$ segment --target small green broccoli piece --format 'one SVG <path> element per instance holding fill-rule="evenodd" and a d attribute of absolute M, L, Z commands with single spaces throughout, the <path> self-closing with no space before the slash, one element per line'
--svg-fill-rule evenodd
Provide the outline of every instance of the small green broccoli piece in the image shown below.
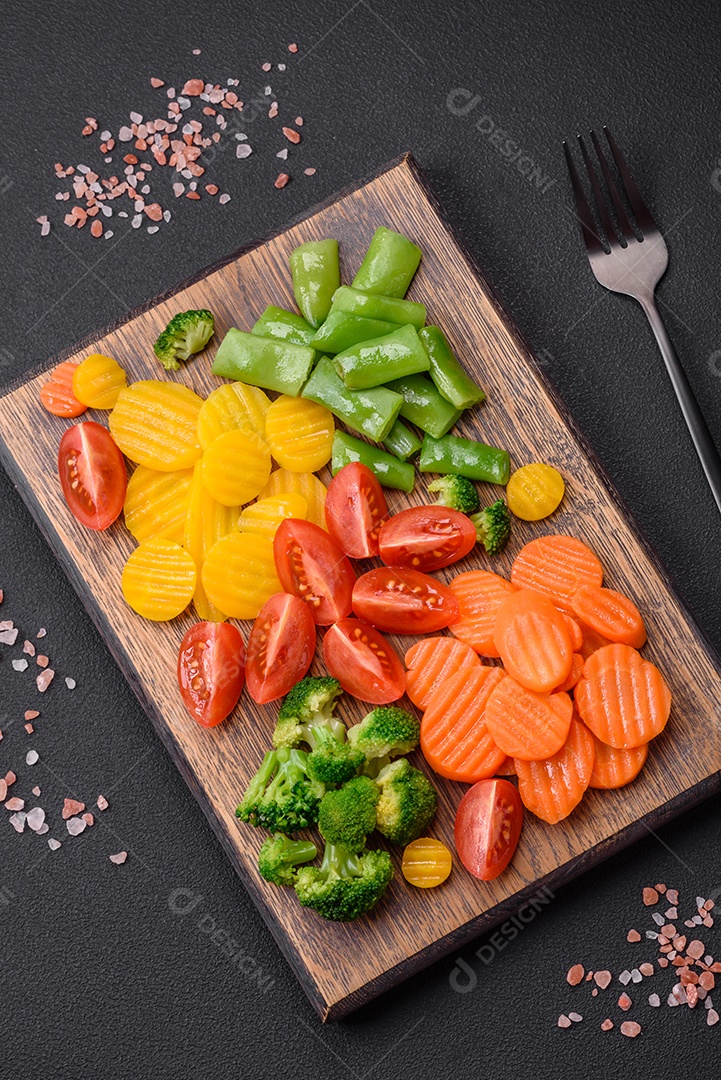
<path fill-rule="evenodd" d="M 359 776 L 350 780 L 339 789 L 327 792 L 320 804 L 318 819 L 319 830 L 327 843 L 347 846 L 354 851 L 361 851 L 365 846 L 367 835 L 374 830 L 376 819 L 376 805 L 381 795 L 373 780 L 365 776 Z"/>
<path fill-rule="evenodd" d="M 326 785 L 343 784 L 355 777 L 365 760 L 363 753 L 347 744 L 345 725 L 337 736 L 319 725 L 314 725 L 312 733 L 315 746 L 309 756 L 308 767 L 310 776 Z"/>
<path fill-rule="evenodd" d="M 420 724 L 415 716 L 396 706 L 379 706 L 373 710 L 358 724 L 351 727 L 348 731 L 348 741 L 352 747 L 362 751 L 369 766 L 373 766 L 378 759 L 384 759 L 383 765 L 392 758 L 411 752 L 418 744 L 420 736 Z M 373 776 L 373 768 L 365 770 Z"/>
<path fill-rule="evenodd" d="M 187 361 L 191 355 L 201 351 L 214 333 L 214 316 L 208 309 L 183 311 L 175 315 L 158 337 L 153 346 L 155 354 L 166 370 L 176 370 L 180 368 L 179 360 Z"/>
<path fill-rule="evenodd" d="M 312 908 L 324 918 L 337 921 L 350 921 L 366 913 L 383 895 L 393 876 L 392 862 L 386 851 L 369 851 L 358 853 L 343 845 L 326 844 L 321 866 L 301 867 L 297 873 L 294 887 L 301 905 Z"/>
<path fill-rule="evenodd" d="M 295 880 L 297 866 L 310 861 L 316 857 L 318 850 L 315 844 L 306 840 L 293 840 L 282 834 L 277 834 L 266 839 L 259 852 L 258 863 L 260 874 L 266 881 L 279 885 L 293 886 Z"/>
<path fill-rule="evenodd" d="M 489 554 L 494 555 L 501 551 L 508 540 L 511 532 L 511 517 L 507 505 L 501 500 L 497 500 L 494 504 L 475 514 L 470 515 L 470 519 L 475 526 L 478 540 Z"/>
<path fill-rule="evenodd" d="M 251 780 L 236 813 L 240 819 L 253 825 L 263 827 L 272 832 L 292 833 L 308 827 L 317 821 L 318 808 L 325 791 L 325 785 L 310 777 L 308 769 L 308 753 L 294 748 L 283 747 L 266 753 L 258 771 Z"/>
<path fill-rule="evenodd" d="M 375 781 L 380 791 L 380 796 L 376 809 L 376 828 L 391 841 L 404 846 L 422 835 L 436 813 L 438 798 L 436 790 L 433 785 L 423 773 L 411 765 L 406 758 L 401 758 L 382 768 Z"/>
<path fill-rule="evenodd" d="M 428 492 L 438 493 L 437 503 L 459 511 L 470 516 L 480 510 L 480 501 L 477 490 L 474 485 L 468 478 L 456 475 L 446 475 L 438 478 L 428 485 Z"/>
<path fill-rule="evenodd" d="M 275 747 L 294 747 L 306 742 L 313 749 L 322 738 L 317 729 L 323 728 L 341 741 L 345 734 L 345 725 L 333 716 L 336 700 L 342 692 L 341 684 L 336 678 L 326 677 L 307 677 L 298 682 L 285 697 L 280 710 L 272 741 Z"/>

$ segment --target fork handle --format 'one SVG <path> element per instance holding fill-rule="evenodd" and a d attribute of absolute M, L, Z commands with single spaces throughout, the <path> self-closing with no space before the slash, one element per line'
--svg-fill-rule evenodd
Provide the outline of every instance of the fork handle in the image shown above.
<path fill-rule="evenodd" d="M 700 461 L 719 510 L 721 510 L 721 458 L 688 380 L 664 325 L 653 296 L 648 297 L 638 297 L 639 301 L 651 325 Z"/>

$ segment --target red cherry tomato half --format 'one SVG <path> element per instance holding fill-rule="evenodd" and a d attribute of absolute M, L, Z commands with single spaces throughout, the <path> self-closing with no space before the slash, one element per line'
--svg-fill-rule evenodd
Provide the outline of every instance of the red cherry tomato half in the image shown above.
<path fill-rule="evenodd" d="M 307 604 L 317 625 L 329 625 L 348 615 L 351 610 L 355 575 L 349 560 L 325 530 L 308 521 L 288 517 L 278 527 L 274 540 L 274 557 L 277 574 L 284 591 L 296 596 Z"/>
<path fill-rule="evenodd" d="M 378 555 L 378 531 L 388 516 L 388 507 L 380 484 L 369 468 L 361 463 L 353 462 L 343 467 L 333 478 L 328 487 L 325 505 L 326 520 L 329 533 L 338 546 L 351 558 L 360 559 Z"/>
<path fill-rule="evenodd" d="M 421 634 L 436 631 L 445 627 L 457 620 L 459 612 L 458 603 L 455 596 L 447 586 L 431 577 L 411 569 L 383 567 L 369 571 L 358 579 L 353 590 L 353 611 L 359 617 L 379 629 L 390 633 L 411 634 Z"/>
<path fill-rule="evenodd" d="M 243 639 L 237 628 L 227 623 L 199 622 L 190 628 L 182 640 L 178 657 L 178 679 L 181 695 L 189 712 L 204 727 L 215 727 L 228 716 L 238 702 L 244 684 L 245 670 L 245 652 Z"/>
<path fill-rule="evenodd" d="M 477 542 L 475 527 L 468 517 L 458 511 L 440 506 L 421 506 L 404 509 L 382 525 L 378 536 L 380 557 L 386 565 L 407 567 L 425 572 L 439 569 L 459 560 L 469 553 Z"/>
<path fill-rule="evenodd" d="M 316 627 L 309 607 L 300 599 L 287 593 L 277 593 L 264 604 L 254 623 L 248 640 L 247 657 L 247 684 L 250 695 L 257 703 L 266 703 L 282 697 L 307 673 L 314 655 L 316 643 Z"/>
<path fill-rule="evenodd" d="M 66 430 L 61 439 L 58 454 L 58 466 L 61 488 L 70 511 L 84 526 L 99 531 L 108 528 L 118 517 L 123 507 L 127 486 L 127 473 L 123 455 L 106 429 L 96 422 L 88 421 L 73 426 Z"/>
<path fill-rule="evenodd" d="M 328 672 L 340 681 L 343 690 L 361 700 L 374 704 L 387 704 L 397 700 L 405 693 L 406 681 L 405 671 L 397 654 L 388 641 L 368 623 L 354 618 L 344 618 L 328 629 L 323 640 L 323 656 Z"/>
<path fill-rule="evenodd" d="M 523 808 L 518 790 L 510 781 L 503 779 L 485 779 L 474 784 L 465 794 L 461 800 L 456 814 L 454 832 L 456 849 L 463 865 L 476 878 L 486 881 L 496 878 L 506 869 L 517 847 L 523 825 Z"/>

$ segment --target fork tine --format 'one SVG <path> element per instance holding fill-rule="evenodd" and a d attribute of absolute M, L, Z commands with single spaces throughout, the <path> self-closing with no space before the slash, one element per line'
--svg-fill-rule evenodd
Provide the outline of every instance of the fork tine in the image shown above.
<path fill-rule="evenodd" d="M 633 177 L 611 133 L 605 125 L 603 129 L 618 169 L 629 201 L 642 234 L 647 231 L 655 229 L 655 223 L 643 200 Z"/>
<path fill-rule="evenodd" d="M 634 239 L 634 232 L 625 210 L 601 147 L 600 142 L 595 132 L 591 130 L 590 135 L 599 160 L 606 184 L 610 193 L 614 206 L 618 223 L 622 234 L 628 239 Z"/>
<path fill-rule="evenodd" d="M 604 248 L 597 234 L 593 217 L 567 143 L 564 139 L 563 147 L 567 165 L 569 172 L 576 204 L 578 217 L 581 224 L 584 241 L 589 255 L 603 252 Z"/>
<path fill-rule="evenodd" d="M 582 136 L 578 135 L 578 140 L 589 178 L 602 227 L 606 234 L 610 247 L 618 243 L 612 219 L 592 163 Z"/>

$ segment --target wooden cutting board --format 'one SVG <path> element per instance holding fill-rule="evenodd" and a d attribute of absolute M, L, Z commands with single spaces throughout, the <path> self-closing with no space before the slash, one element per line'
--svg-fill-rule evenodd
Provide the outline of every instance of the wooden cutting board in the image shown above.
<path fill-rule="evenodd" d="M 0 399 L 0 457 L 192 791 L 322 1019 L 340 1017 L 507 917 L 543 884 L 553 888 L 721 787 L 720 673 L 718 663 L 563 406 L 536 365 L 520 333 L 443 214 L 416 163 L 408 154 L 361 184 L 343 192 L 276 235 L 243 250 L 126 317 L 121 323 L 42 365 Z M 234 718 L 215 730 L 203 730 L 185 714 L 176 688 L 175 663 L 179 640 L 194 618 L 188 614 L 165 626 L 146 622 L 127 608 L 120 591 L 121 567 L 135 544 L 120 522 L 100 536 L 82 528 L 68 512 L 55 479 L 57 446 L 68 422 L 48 416 L 37 397 L 47 370 L 62 358 L 80 359 L 94 350 L 116 357 L 132 379 L 163 377 L 150 345 L 171 316 L 181 309 L 207 307 L 215 313 L 217 333 L 210 348 L 175 377 L 205 396 L 218 382 L 209 372 L 213 354 L 227 327 L 250 328 L 268 302 L 292 307 L 287 255 L 301 242 L 333 235 L 341 241 L 343 280 L 350 281 L 375 228 L 382 223 L 403 232 L 423 247 L 424 259 L 408 295 L 428 305 L 428 321 L 443 326 L 461 359 L 486 389 L 489 399 L 459 424 L 462 433 L 509 449 L 515 466 L 540 459 L 558 466 L 568 482 L 563 507 L 550 521 L 532 525 L 519 522 L 506 552 L 493 564 L 505 575 L 519 547 L 537 534 L 567 532 L 583 539 L 597 552 L 607 570 L 606 583 L 633 596 L 646 617 L 650 641 L 643 654 L 660 665 L 673 691 L 674 703 L 666 733 L 653 744 L 645 770 L 634 784 L 617 792 L 591 792 L 569 819 L 553 828 L 529 816 L 512 867 L 494 883 L 478 883 L 458 863 L 446 885 L 434 891 L 414 890 L 397 874 L 386 898 L 371 915 L 353 924 L 329 924 L 299 906 L 292 891 L 265 884 L 254 863 L 262 836 L 234 818 L 235 805 L 268 744 L 277 709 L 255 705 L 245 693 Z M 464 787 L 439 780 L 440 810 L 432 832 L 452 847 L 453 816 Z M 348 720 L 360 719 L 363 710 L 346 701 L 341 710 Z M 401 509 L 408 497 L 392 491 L 391 508 Z M 479 555 L 452 570 L 488 564 Z M 423 502 L 421 479 L 412 499 Z"/>

